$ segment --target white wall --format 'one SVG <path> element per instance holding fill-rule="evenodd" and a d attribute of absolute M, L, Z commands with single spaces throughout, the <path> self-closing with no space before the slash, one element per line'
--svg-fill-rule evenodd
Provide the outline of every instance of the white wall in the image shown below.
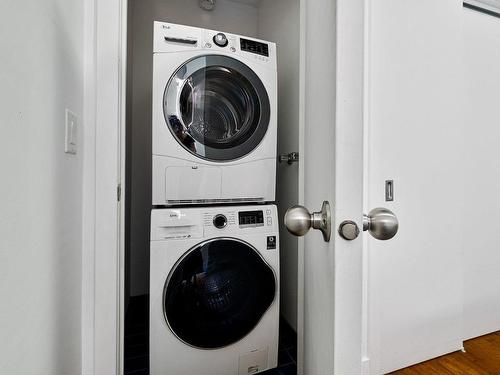
<path fill-rule="evenodd" d="M 83 0 L 26 0 L 26 1 L 0 1 L 0 59 L 2 68 L 0 72 L 0 166 L 1 176 L 0 193 L 2 204 L 0 211 L 0 328 L 0 374 L 32 375 L 79 374 L 81 366 L 81 267 L 82 155 L 71 156 L 64 153 L 64 133 L 65 107 L 79 115 L 81 124 L 83 85 L 82 49 L 83 39 Z"/>
<path fill-rule="evenodd" d="M 464 282 L 464 339 L 480 336 L 500 329 L 500 233 L 496 219 L 500 210 L 500 165 L 499 160 L 500 126 L 500 108 L 499 104 L 500 92 L 500 19 L 464 8 L 463 13 L 464 31 L 465 95 L 466 103 L 464 107 L 466 124 L 465 133 L 467 140 L 463 151 L 465 158 L 464 167 L 466 195 L 466 203 L 463 214 Z"/>
<path fill-rule="evenodd" d="M 300 31 L 300 2 L 296 0 L 269 0 L 261 2 L 259 8 L 258 31 L 259 38 L 272 41 L 277 43 L 278 75 L 278 154 L 287 154 L 299 150 L 299 107 Z M 297 298 L 298 264 L 298 239 L 287 231 L 282 220 L 280 220 L 281 278 L 281 311 L 286 321 L 296 330 L 297 326 Z M 291 165 L 280 163 L 277 169 L 277 185 L 276 196 L 279 214 L 282 219 L 286 211 L 290 207 L 299 203 L 299 186 L 298 163 Z"/>
<path fill-rule="evenodd" d="M 152 32 L 153 21 L 164 21 L 208 28 L 257 37 L 257 8 L 250 4 L 238 3 L 226 0 L 218 0 L 216 8 L 210 12 L 202 10 L 198 5 L 198 0 L 131 0 L 129 7 L 129 26 L 128 93 L 127 130 L 128 142 L 127 156 L 130 160 L 128 174 L 131 198 L 129 203 L 130 225 L 129 243 L 130 265 L 129 272 L 130 278 L 128 288 L 132 296 L 148 293 L 149 285 L 149 226 L 151 203 L 151 126 Z"/>

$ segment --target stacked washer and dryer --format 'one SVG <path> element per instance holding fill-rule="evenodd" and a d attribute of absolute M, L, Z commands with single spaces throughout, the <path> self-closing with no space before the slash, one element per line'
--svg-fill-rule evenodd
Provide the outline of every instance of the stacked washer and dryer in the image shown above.
<path fill-rule="evenodd" d="M 279 314 L 279 242 L 277 208 L 270 203 L 275 200 L 277 123 L 277 84 L 276 45 L 270 42 L 209 30 L 167 23 L 154 22 L 153 91 L 153 208 L 151 218 L 150 275 L 150 375 L 246 375 L 260 372 L 277 366 Z"/>

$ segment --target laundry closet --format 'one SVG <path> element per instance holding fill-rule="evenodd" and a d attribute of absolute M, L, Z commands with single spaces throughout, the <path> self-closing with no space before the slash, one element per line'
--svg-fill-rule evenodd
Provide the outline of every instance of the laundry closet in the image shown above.
<path fill-rule="evenodd" d="M 177 220 L 176 213 L 189 223 L 184 226 L 186 239 L 193 236 L 196 220 L 216 228 L 255 226 L 257 231 L 262 226 L 270 232 L 261 233 L 267 240 L 267 249 L 273 249 L 273 237 L 279 242 L 279 258 L 262 252 L 262 259 L 244 258 L 248 265 L 264 261 L 278 278 L 276 290 L 256 289 L 259 298 L 268 299 L 264 309 L 253 324 L 264 325 L 259 329 L 270 331 L 284 325 L 281 340 L 289 340 L 291 350 L 279 356 L 288 355 L 291 366 L 295 361 L 297 318 L 297 238 L 287 233 L 282 222 L 285 210 L 299 202 L 298 152 L 299 147 L 300 53 L 300 0 L 221 0 L 213 1 L 183 0 L 128 0 L 128 16 L 126 127 L 126 186 L 125 293 L 124 366 L 125 374 L 140 370 L 149 372 L 149 354 L 153 351 L 149 330 L 151 305 L 156 297 L 162 305 L 170 295 L 161 278 L 165 276 L 155 266 L 163 261 L 150 258 L 150 243 L 159 231 L 170 231 L 169 220 Z M 163 42 L 171 37 L 169 24 L 195 27 L 187 39 L 173 34 L 170 45 L 181 49 L 195 43 L 209 54 L 218 48 L 261 59 L 262 72 L 272 71 L 264 63 L 274 64 L 277 74 L 259 73 L 259 64 L 247 71 L 243 64 L 234 66 L 236 77 L 240 73 L 242 85 L 256 88 L 256 94 L 244 94 L 246 102 L 225 117 L 221 115 L 221 121 L 244 116 L 243 108 L 256 106 L 250 110 L 261 119 L 275 121 L 275 128 L 265 128 L 259 138 L 240 141 L 255 147 L 268 148 L 264 156 L 266 164 L 253 164 L 244 157 L 252 151 L 242 149 L 241 155 L 233 155 L 235 173 L 230 172 L 231 163 L 223 163 L 225 176 L 230 175 L 230 181 L 225 181 L 213 167 L 200 172 L 200 166 L 177 164 L 176 154 L 157 162 L 153 155 L 163 146 L 168 154 L 168 145 L 155 145 L 161 137 L 153 126 L 155 113 L 154 90 L 161 91 L 165 106 L 169 95 L 173 98 L 196 94 L 194 89 L 169 93 L 165 85 L 171 75 L 159 82 L 160 88 L 154 88 L 158 70 L 153 71 L 153 52 L 157 45 L 156 35 L 166 30 L 159 40 Z M 190 343 L 190 328 L 201 330 L 207 327 L 186 327 L 175 333 L 174 320 L 167 317 L 169 328 L 162 316 L 157 323 L 171 329 L 186 348 L 222 349 L 237 340 L 222 337 L 215 344 L 195 335 Z M 278 356 L 271 347 L 239 359 L 240 368 L 258 371 L 276 366 L 270 358 Z M 195 140 L 191 143 L 182 145 L 193 157 L 224 162 L 224 154 Z M 200 86 L 232 84 L 221 72 L 211 73 L 207 71 L 200 76 Z M 210 200 L 210 190 L 219 191 L 211 184 L 222 179 L 222 188 L 231 185 L 235 195 L 233 200 L 222 196 Z M 196 196 L 195 202 L 189 202 L 190 184 L 183 185 L 182 189 L 176 189 L 176 179 L 192 182 L 193 192 L 199 192 L 201 186 L 209 196 Z M 210 366 L 210 351 L 200 350 L 200 366 Z M 195 72 L 199 64 L 193 59 L 193 66 L 175 74 Z M 182 144 L 183 140 L 175 137 L 175 129 L 170 129 L 172 142 Z M 239 232 L 221 232 L 220 236 L 239 237 Z M 210 129 L 202 128 L 198 136 L 208 138 Z M 180 352 L 170 354 L 189 361 L 194 360 Z M 270 103 L 263 106 L 264 90 L 268 91 Z M 251 191 L 256 191 L 255 196 L 246 201 L 236 194 L 251 196 Z M 166 113 L 160 109 L 171 124 L 175 115 Z M 239 238 L 244 243 L 253 241 L 250 236 Z M 189 110 L 195 112 L 194 104 L 187 99 Z M 159 278 L 157 291 L 153 286 L 155 277 Z M 202 29 L 199 39 L 190 37 Z M 210 115 L 206 109 L 201 109 L 205 118 Z M 163 252 L 152 244 L 151 251 Z M 228 39 L 217 41 L 219 33 Z M 277 337 L 268 346 L 277 346 Z M 211 64 L 207 58 L 202 64 Z M 211 84 L 209 74 L 214 74 Z M 208 329 L 204 336 L 211 336 Z M 174 187 L 167 185 L 173 180 Z M 243 317 L 248 322 L 252 317 Z"/>

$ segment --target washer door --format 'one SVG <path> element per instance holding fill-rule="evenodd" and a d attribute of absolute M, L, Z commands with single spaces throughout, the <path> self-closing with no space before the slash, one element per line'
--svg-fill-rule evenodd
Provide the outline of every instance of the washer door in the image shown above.
<path fill-rule="evenodd" d="M 235 59 L 220 55 L 208 55 L 194 58 L 183 65 L 177 70 L 166 85 L 163 102 L 165 119 L 169 129 L 178 142 L 188 151 L 201 158 L 214 161 L 228 161 L 240 158 L 248 154 L 259 145 L 266 133 L 270 117 L 270 104 L 267 92 L 259 77 L 245 64 Z"/>
<path fill-rule="evenodd" d="M 164 312 L 167 323 L 174 334 L 186 344 L 203 349 L 215 349 L 235 343 L 251 332 L 274 301 L 276 289 L 275 273 L 252 246 L 240 240 L 229 238 L 218 238 L 200 244 L 193 248 L 181 258 L 169 275 L 164 288 Z"/>

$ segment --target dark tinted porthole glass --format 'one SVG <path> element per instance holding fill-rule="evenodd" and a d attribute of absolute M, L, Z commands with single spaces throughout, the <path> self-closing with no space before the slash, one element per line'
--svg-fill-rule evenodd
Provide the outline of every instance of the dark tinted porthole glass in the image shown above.
<path fill-rule="evenodd" d="M 276 290 L 275 276 L 271 268 L 250 245 L 235 239 L 216 239 L 201 244 L 190 251 L 176 266 L 170 275 L 165 287 L 164 302 L 165 316 L 172 331 L 185 343 L 199 348 L 212 349 L 226 346 L 238 341 L 249 333 L 258 323 L 263 315 L 273 302 Z"/>
<path fill-rule="evenodd" d="M 181 91 L 179 102 L 182 122 L 189 129 L 189 133 L 196 141 L 207 146 L 217 148 L 231 148 L 241 144 L 248 140 L 255 130 L 258 124 L 260 116 L 260 106 L 258 96 L 249 81 L 238 72 L 231 69 L 218 66 L 212 66 L 200 69 L 192 74 L 185 82 Z"/>
<path fill-rule="evenodd" d="M 164 96 L 164 111 L 166 123 L 176 140 L 188 151 L 204 159 L 223 161 L 237 159 L 249 153 L 258 146 L 265 135 L 269 124 L 270 114 L 270 104 L 266 89 L 259 78 L 248 66 L 237 60 L 226 56 L 210 55 L 198 57 L 185 63 L 173 76 L 167 84 Z"/>

